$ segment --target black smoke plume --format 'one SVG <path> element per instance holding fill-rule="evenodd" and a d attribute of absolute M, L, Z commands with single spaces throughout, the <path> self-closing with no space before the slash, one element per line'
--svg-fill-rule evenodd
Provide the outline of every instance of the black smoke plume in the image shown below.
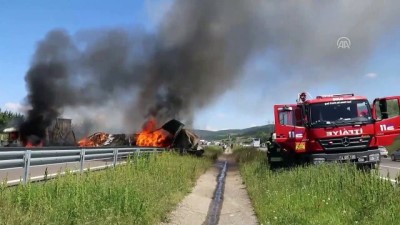
<path fill-rule="evenodd" d="M 28 120 L 22 125 L 21 129 L 25 135 L 34 134 L 43 138 L 45 128 L 68 108 L 82 110 L 78 117 L 90 117 L 95 110 L 103 110 L 107 115 L 100 119 L 105 123 L 129 131 L 138 126 L 149 116 L 155 117 L 161 122 L 171 118 L 177 118 L 187 122 L 192 122 L 196 111 L 205 107 L 214 101 L 226 91 L 233 88 L 250 59 L 263 54 L 270 55 L 266 59 L 279 65 L 282 69 L 281 74 L 265 74 L 277 84 L 268 86 L 273 88 L 284 82 L 290 87 L 306 76 L 315 83 L 300 84 L 302 89 L 319 82 L 331 81 L 338 78 L 338 74 L 345 72 L 352 73 L 363 66 L 373 50 L 373 46 L 385 32 L 390 32 L 397 27 L 399 3 L 395 1 L 340 1 L 312 2 L 285 1 L 193 0 L 176 0 L 165 15 L 156 32 L 151 33 L 139 28 L 126 29 L 116 28 L 82 32 L 73 36 L 62 30 L 51 30 L 39 44 L 26 78 L 29 94 L 27 98 L 32 108 L 28 115 Z M 353 44 L 350 49 L 338 49 L 335 42 L 341 35 L 351 39 Z M 353 79 L 349 76 L 345 79 Z"/>

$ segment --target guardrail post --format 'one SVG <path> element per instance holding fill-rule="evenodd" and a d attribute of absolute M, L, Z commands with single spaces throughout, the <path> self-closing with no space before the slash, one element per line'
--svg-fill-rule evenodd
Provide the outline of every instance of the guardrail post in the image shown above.
<path fill-rule="evenodd" d="M 24 169 L 23 184 L 26 185 L 28 183 L 30 171 L 31 152 L 31 150 L 27 150 L 25 151 L 24 160 Z"/>
<path fill-rule="evenodd" d="M 85 150 L 86 149 L 82 148 L 80 154 L 80 173 L 82 174 L 84 170 L 85 154 Z"/>
<path fill-rule="evenodd" d="M 113 162 L 113 167 L 116 167 L 117 163 L 118 155 L 118 149 L 114 149 L 113 151 L 114 155 Z"/>
<path fill-rule="evenodd" d="M 129 155 L 131 160 L 132 163 L 134 161 L 132 160 L 137 160 L 139 157 L 140 149 L 138 148 L 134 148 L 132 152 L 133 153 Z"/>

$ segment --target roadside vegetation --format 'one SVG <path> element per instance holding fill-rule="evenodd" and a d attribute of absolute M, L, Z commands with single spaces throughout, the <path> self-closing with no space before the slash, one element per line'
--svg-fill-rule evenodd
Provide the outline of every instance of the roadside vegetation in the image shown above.
<path fill-rule="evenodd" d="M 19 114 L 20 113 L 15 113 L 7 110 L 3 111 L 0 108 L 0 129 L 3 129 L 8 125 L 14 120 L 23 120 L 23 115 Z"/>
<path fill-rule="evenodd" d="M 93 172 L 89 171 L 81 175 L 68 174 L 58 178 L 44 182 L 8 188 L 3 185 L 0 191 L 0 224 L 96 224 L 157 224 L 166 219 L 166 217 L 191 189 L 200 175 L 211 166 L 218 151 L 208 149 L 206 157 L 184 156 L 173 153 L 162 153 L 158 155 L 142 156 L 128 161 L 126 165 L 118 166 L 114 169 L 108 169 L 103 171 Z"/>
<path fill-rule="evenodd" d="M 223 151 L 222 147 L 218 146 L 206 146 L 204 150 L 206 151 L 204 152 L 203 156 L 212 160 L 216 160 L 217 159 L 219 155 L 223 153 Z"/>
<path fill-rule="evenodd" d="M 234 153 L 240 164 L 240 169 L 260 224 L 281 224 L 312 225 L 367 224 L 375 224 L 386 225 L 398 224 L 400 220 L 400 189 L 395 187 L 388 181 L 377 178 L 377 173 L 366 173 L 358 170 L 353 166 L 345 164 L 328 164 L 294 168 L 289 170 L 271 171 L 266 162 L 266 153 L 247 148 L 234 151 Z"/>

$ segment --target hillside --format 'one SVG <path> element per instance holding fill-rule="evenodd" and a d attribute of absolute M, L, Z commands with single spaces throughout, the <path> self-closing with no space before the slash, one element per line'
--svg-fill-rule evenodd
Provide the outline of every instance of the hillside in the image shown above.
<path fill-rule="evenodd" d="M 256 137 L 261 138 L 261 136 L 266 136 L 273 131 L 274 127 L 273 123 L 268 125 L 258 126 L 242 129 L 232 129 L 215 131 L 201 130 L 194 130 L 202 139 L 211 140 L 217 140 L 224 139 L 228 138 L 229 134 L 232 137 L 246 137 L 244 138 L 252 137 Z"/>

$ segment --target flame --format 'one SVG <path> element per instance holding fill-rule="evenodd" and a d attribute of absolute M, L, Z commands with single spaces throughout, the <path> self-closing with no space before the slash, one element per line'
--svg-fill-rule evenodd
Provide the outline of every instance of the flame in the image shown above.
<path fill-rule="evenodd" d="M 136 145 L 140 146 L 155 147 L 168 147 L 170 144 L 170 140 L 169 133 L 163 130 L 155 130 L 157 131 L 150 132 L 142 131 L 138 136 L 136 143 Z"/>
<path fill-rule="evenodd" d="M 28 141 L 26 145 L 24 146 L 28 148 L 37 147 L 43 147 L 43 141 L 40 141 L 40 143 L 36 145 L 34 144 L 30 141 Z"/>
<path fill-rule="evenodd" d="M 157 121 L 153 118 L 151 118 L 144 124 L 142 132 L 140 132 L 137 138 L 136 143 L 137 146 L 148 147 L 167 147 L 170 145 L 171 139 L 171 135 L 166 131 L 162 129 L 156 129 L 157 125 Z"/>
<path fill-rule="evenodd" d="M 102 132 L 98 132 L 100 133 L 96 133 L 88 137 L 86 137 L 82 139 L 78 142 L 78 145 L 81 147 L 95 147 L 102 146 L 107 140 L 109 136 L 109 134 Z"/>
<path fill-rule="evenodd" d="M 87 137 L 82 139 L 78 142 L 78 145 L 81 147 L 94 147 L 96 146 L 94 142 L 88 138 Z"/>

